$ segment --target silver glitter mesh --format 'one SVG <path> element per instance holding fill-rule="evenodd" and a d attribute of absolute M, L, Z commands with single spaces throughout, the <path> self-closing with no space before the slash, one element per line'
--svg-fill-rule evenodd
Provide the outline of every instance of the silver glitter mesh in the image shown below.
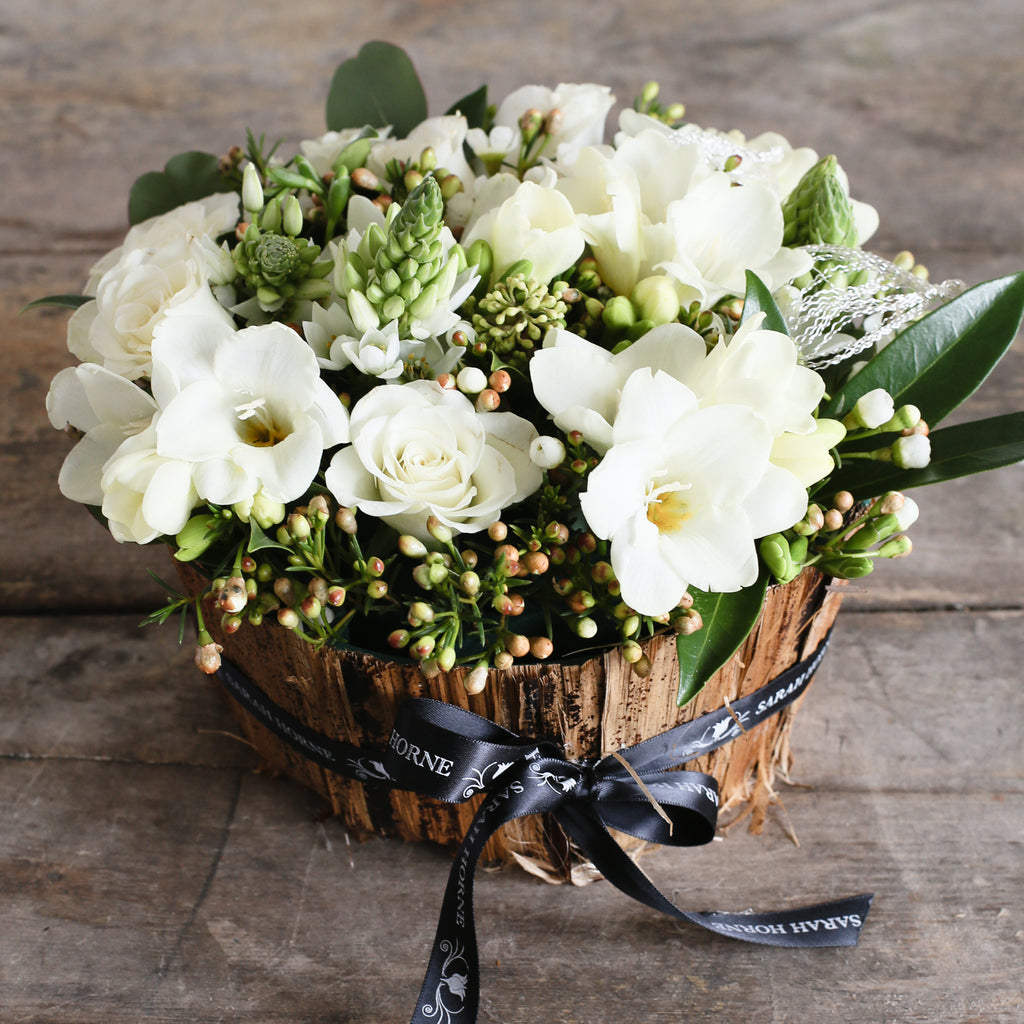
<path fill-rule="evenodd" d="M 812 281 L 783 310 L 789 330 L 805 364 L 816 369 L 834 365 L 876 345 L 885 346 L 897 332 L 962 292 L 966 285 L 955 278 L 935 285 L 870 252 L 833 245 L 815 245 L 803 248 L 813 258 Z M 865 282 L 841 288 L 828 287 L 828 282 L 836 273 L 843 273 L 849 281 L 866 274 Z M 847 334 L 852 328 L 857 334 Z"/>

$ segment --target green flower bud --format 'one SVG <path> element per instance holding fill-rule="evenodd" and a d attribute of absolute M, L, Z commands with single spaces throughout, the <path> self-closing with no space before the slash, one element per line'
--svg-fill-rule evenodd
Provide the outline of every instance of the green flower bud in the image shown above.
<path fill-rule="evenodd" d="M 264 195 L 258 172 L 254 164 L 248 163 L 243 172 L 242 191 L 242 201 L 244 209 L 249 213 L 255 215 L 264 209 Z"/>
<path fill-rule="evenodd" d="M 786 583 L 795 578 L 799 571 L 794 564 L 791 556 L 789 544 L 783 534 L 778 533 L 762 538 L 759 545 L 760 554 L 766 566 L 781 583 Z"/>
<path fill-rule="evenodd" d="M 871 573 L 873 566 L 872 558 L 867 556 L 845 555 L 834 555 L 823 559 L 817 563 L 818 568 L 824 573 L 838 578 L 853 579 L 861 578 Z"/>
<path fill-rule="evenodd" d="M 216 537 L 215 527 L 220 518 L 212 514 L 205 513 L 191 517 L 181 531 L 176 535 L 175 540 L 178 549 L 174 555 L 176 560 L 184 562 L 193 560 L 205 552 Z"/>
<path fill-rule="evenodd" d="M 614 296 L 607 303 L 602 314 L 602 319 L 606 327 L 613 330 L 624 330 L 634 324 L 637 320 L 637 313 L 629 298 L 622 296 Z"/>
<path fill-rule="evenodd" d="M 638 282 L 631 296 L 631 303 L 641 318 L 658 325 L 669 323 L 677 320 L 680 310 L 680 304 L 675 286 L 670 278 L 664 275 L 653 275 Z"/>
<path fill-rule="evenodd" d="M 912 542 L 910 538 L 905 535 L 900 535 L 888 541 L 878 549 L 877 554 L 879 557 L 890 558 L 897 558 L 904 557 L 912 551 Z"/>
<path fill-rule="evenodd" d="M 783 246 L 799 246 L 811 244 L 830 244 L 854 247 L 858 241 L 852 206 L 838 175 L 836 156 L 825 157 L 807 171 L 783 204 L 784 225 Z"/>
<path fill-rule="evenodd" d="M 295 195 L 289 195 L 284 201 L 282 209 L 282 229 L 286 235 L 294 237 L 301 233 L 303 224 L 303 217 L 301 207 Z"/>

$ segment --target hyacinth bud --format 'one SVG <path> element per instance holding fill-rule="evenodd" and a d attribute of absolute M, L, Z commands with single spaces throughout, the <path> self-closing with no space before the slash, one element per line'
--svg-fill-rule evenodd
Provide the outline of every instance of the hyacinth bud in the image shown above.
<path fill-rule="evenodd" d="M 480 693 L 486 688 L 488 677 L 488 670 L 486 665 L 478 665 L 467 674 L 463 680 L 463 685 L 467 693 L 471 695 L 475 695 Z"/>
<path fill-rule="evenodd" d="M 858 240 L 852 206 L 838 174 L 838 165 L 834 154 L 822 159 L 805 173 L 783 204 L 784 230 L 782 245 L 787 246 L 825 244 L 855 247 Z"/>
<path fill-rule="evenodd" d="M 195 654 L 195 664 L 204 674 L 214 674 L 221 668 L 221 655 L 224 647 L 211 641 L 197 646 Z"/>
<path fill-rule="evenodd" d="M 895 441 L 891 447 L 891 456 L 892 462 L 902 469 L 918 469 L 926 467 L 930 461 L 931 448 L 929 438 L 925 435 L 916 433 L 906 436 L 902 436 Z"/>
<path fill-rule="evenodd" d="M 874 389 L 861 397 L 844 419 L 844 425 L 849 429 L 877 429 L 892 419 L 894 415 L 894 403 L 892 397 L 883 389 Z"/>
<path fill-rule="evenodd" d="M 639 281 L 630 296 L 631 302 L 641 320 L 650 320 L 655 325 L 667 324 L 676 320 L 680 311 L 680 303 L 676 289 L 672 279 L 664 275 L 653 275 Z"/>

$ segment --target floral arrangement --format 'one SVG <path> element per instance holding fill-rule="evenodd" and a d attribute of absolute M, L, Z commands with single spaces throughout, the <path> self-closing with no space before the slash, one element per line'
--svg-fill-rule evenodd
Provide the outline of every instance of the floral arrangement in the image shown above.
<path fill-rule="evenodd" d="M 661 105 L 653 83 L 620 115 L 611 145 L 603 140 L 615 97 L 602 85 L 525 86 L 491 106 L 484 87 L 433 118 L 408 57 L 390 44 L 372 43 L 337 69 L 327 103 L 328 132 L 287 157 L 255 135 L 223 157 L 186 152 L 133 186 L 125 242 L 94 266 L 83 294 L 39 300 L 72 308 L 67 345 L 80 362 L 56 375 L 47 400 L 52 423 L 78 438 L 59 475 L 62 493 L 93 508 L 118 542 L 167 542 L 180 562 L 196 561 L 212 581 L 205 602 L 173 594 L 154 621 L 194 606 L 200 628 L 197 664 L 215 672 L 221 659 L 203 621 L 215 608 L 224 630 L 286 628 L 316 643 L 348 644 L 418 661 L 427 675 L 467 664 L 466 689 L 480 689 L 487 670 L 616 644 L 640 675 L 648 668 L 640 640 L 658 630 L 676 631 L 683 703 L 750 632 L 770 583 L 789 581 L 811 564 L 833 577 L 863 577 L 877 559 L 905 556 L 918 507 L 903 490 L 1024 459 L 1023 414 L 933 429 L 978 386 L 1014 339 L 1024 307 L 1024 274 L 964 289 L 957 281 L 934 285 L 908 252 L 890 262 L 864 249 L 879 221 L 873 208 L 853 198 L 840 164 L 770 133 L 751 138 L 685 124 L 681 104 Z"/>

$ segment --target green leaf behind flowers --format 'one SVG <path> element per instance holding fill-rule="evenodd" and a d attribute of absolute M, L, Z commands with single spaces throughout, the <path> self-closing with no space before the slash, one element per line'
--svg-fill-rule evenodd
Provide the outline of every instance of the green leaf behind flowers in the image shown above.
<path fill-rule="evenodd" d="M 878 387 L 891 394 L 897 407 L 910 403 L 918 407 L 926 421 L 934 427 L 977 389 L 1014 340 L 1024 313 L 1024 272 L 979 284 L 905 329 L 894 340 L 843 386 L 823 410 L 821 415 L 840 418 L 851 410 L 859 398 Z"/>
<path fill-rule="evenodd" d="M 26 305 L 20 312 L 24 312 L 41 307 L 54 307 L 75 310 L 93 299 L 89 296 L 74 294 L 54 294 L 37 299 Z"/>
<path fill-rule="evenodd" d="M 393 126 L 394 136 L 402 138 L 427 117 L 427 100 L 414 66 L 403 50 L 386 41 L 367 42 L 355 57 L 343 62 L 335 71 L 326 103 L 326 122 L 329 130 L 338 131 L 349 128 Z"/>
<path fill-rule="evenodd" d="M 789 332 L 785 320 L 768 288 L 754 272 L 746 270 L 746 291 L 741 321 L 745 322 L 761 311 L 767 314 L 761 328 L 782 333 L 788 336 Z"/>
<path fill-rule="evenodd" d="M 450 115 L 460 114 L 465 117 L 469 128 L 486 128 L 488 101 L 488 86 L 484 84 L 452 105 L 446 113 Z"/>
<path fill-rule="evenodd" d="M 707 593 L 691 587 L 689 592 L 694 599 L 694 608 L 701 616 L 704 626 L 694 634 L 677 637 L 677 653 L 680 673 L 677 703 L 681 708 L 697 695 L 711 676 L 732 656 L 749 634 L 761 613 L 768 585 L 768 573 L 763 568 L 758 580 L 751 586 L 733 593 Z"/>
<path fill-rule="evenodd" d="M 130 223 L 134 225 L 150 218 L 167 212 L 187 202 L 198 200 L 217 193 L 233 191 L 233 185 L 222 176 L 218 168 L 218 158 L 212 154 L 198 151 L 190 151 L 173 156 L 167 163 L 163 171 L 148 172 L 137 179 L 130 190 L 128 211 Z"/>
<path fill-rule="evenodd" d="M 887 490 L 905 490 L 966 476 L 1024 461 L 1024 412 L 1017 412 L 939 429 L 930 433 L 931 460 L 928 466 L 913 470 L 904 470 L 891 463 L 856 460 L 845 463 L 830 482 L 830 488 L 848 490 L 856 494 L 879 494 Z"/>

